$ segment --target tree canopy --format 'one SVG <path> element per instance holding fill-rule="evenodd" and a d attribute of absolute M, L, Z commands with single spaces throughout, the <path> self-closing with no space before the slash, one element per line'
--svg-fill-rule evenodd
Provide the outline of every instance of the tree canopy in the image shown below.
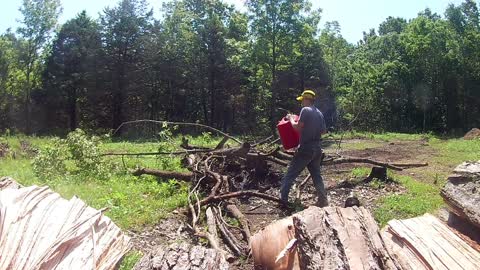
<path fill-rule="evenodd" d="M 199 122 L 233 133 L 252 134 L 271 133 L 276 122 L 288 111 L 298 113 L 299 107 L 294 98 L 305 89 L 313 89 L 318 94 L 317 105 L 326 116 L 327 124 L 338 128 L 374 131 L 427 132 L 458 132 L 480 126 L 480 20 L 477 2 L 466 0 L 459 5 L 450 4 L 443 14 L 437 14 L 426 8 L 411 20 L 390 16 L 375 29 L 366 29 L 362 39 L 355 44 L 348 43 L 342 36 L 339 22 L 321 22 L 322 10 L 314 10 L 309 0 L 276 0 L 246 1 L 246 13 L 221 0 L 183 0 L 166 2 L 162 9 L 162 18 L 155 18 L 146 0 L 120 0 L 115 7 L 105 9 L 98 18 L 92 18 L 84 11 L 60 26 L 56 24 L 61 11 L 60 0 L 24 0 L 20 9 L 23 18 L 16 33 L 8 30 L 0 36 L 0 132 L 7 129 L 28 133 L 62 133 L 79 127 L 94 131 L 109 131 L 130 120 L 142 119 Z"/>

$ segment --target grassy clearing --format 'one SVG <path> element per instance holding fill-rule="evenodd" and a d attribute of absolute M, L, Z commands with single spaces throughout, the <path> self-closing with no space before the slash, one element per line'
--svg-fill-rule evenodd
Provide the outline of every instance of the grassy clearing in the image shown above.
<path fill-rule="evenodd" d="M 20 140 L 27 140 L 35 147 L 41 150 L 52 145 L 52 138 L 20 137 L 6 137 L 0 137 L 0 142 L 8 142 L 12 151 L 16 152 L 15 158 L 11 156 L 0 160 L 0 176 L 11 176 L 23 185 L 47 185 L 67 199 L 77 196 L 93 207 L 98 208 L 106 207 L 110 209 L 106 213 L 113 221 L 123 229 L 136 230 L 156 223 L 174 209 L 185 205 L 188 187 L 186 183 L 180 183 L 172 179 L 166 182 L 158 183 L 155 178 L 150 176 L 134 177 L 125 169 L 131 169 L 137 166 L 149 167 L 167 170 L 183 170 L 180 166 L 180 158 L 169 156 L 143 158 L 135 157 L 125 157 L 123 161 L 120 157 L 108 157 L 103 160 L 112 165 L 111 175 L 108 179 L 100 180 L 90 174 L 74 174 L 70 172 L 64 175 L 50 179 L 44 179 L 36 174 L 33 169 L 31 160 L 27 157 L 22 155 L 20 149 Z M 154 152 L 160 150 L 165 151 L 173 148 L 180 143 L 180 138 L 172 138 L 173 142 L 152 142 L 148 143 L 114 142 L 107 141 L 100 145 L 101 152 Z M 196 140 L 191 143 L 206 144 L 215 144 L 218 140 L 206 135 Z"/>
<path fill-rule="evenodd" d="M 455 166 L 465 161 L 476 161 L 480 160 L 480 139 L 472 140 L 455 139 L 445 140 L 435 139 L 431 139 L 429 142 L 432 147 L 438 151 L 438 156 L 434 158 L 435 162 L 450 166 Z"/>
<path fill-rule="evenodd" d="M 390 132 L 382 133 L 361 132 L 355 131 L 350 131 L 343 133 L 333 133 L 332 136 L 335 139 L 341 139 L 339 138 L 348 139 L 364 139 L 382 141 L 386 142 L 395 141 L 406 141 L 423 140 L 427 140 L 435 137 L 431 134 L 417 134 L 395 133 Z"/>
<path fill-rule="evenodd" d="M 443 205 L 443 201 L 439 194 L 440 190 L 440 185 L 433 185 L 420 182 L 415 180 L 408 176 L 394 175 L 395 180 L 407 188 L 407 192 L 403 194 L 390 195 L 380 199 L 378 207 L 375 211 L 374 214 L 376 220 L 382 228 L 389 220 L 410 218 L 421 215 L 428 212 L 433 213 Z"/>

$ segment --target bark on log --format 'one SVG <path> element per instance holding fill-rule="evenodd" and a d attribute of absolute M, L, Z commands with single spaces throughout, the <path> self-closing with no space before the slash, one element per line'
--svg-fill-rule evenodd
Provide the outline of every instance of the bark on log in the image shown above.
<path fill-rule="evenodd" d="M 229 265 L 226 261 L 221 253 L 213 249 L 208 249 L 201 246 L 195 246 L 184 243 L 179 244 L 175 243 L 167 247 L 159 247 L 149 254 L 144 255 L 140 261 L 135 265 L 134 270 L 170 270 L 177 269 L 175 270 L 186 269 L 204 270 L 217 269 L 224 270 L 229 269 Z"/>
<path fill-rule="evenodd" d="M 393 260 L 386 250 L 384 243 L 380 236 L 378 227 L 370 213 L 362 207 L 342 208 L 327 207 L 327 208 L 311 207 L 293 216 L 293 221 L 295 232 L 295 238 L 298 240 L 297 247 L 300 265 L 300 269 L 400 269 L 396 262 Z"/>
<path fill-rule="evenodd" d="M 454 171 L 457 174 L 449 176 L 448 181 L 441 191 L 441 195 L 446 203 L 454 214 L 464 219 L 465 219 L 478 228 L 480 228 L 480 210 L 479 206 L 480 204 L 480 161 L 475 163 L 464 163 L 458 166 Z"/>
<path fill-rule="evenodd" d="M 152 169 L 144 168 L 140 168 L 131 173 L 135 176 L 140 176 L 146 174 L 155 176 L 166 179 L 170 179 L 173 178 L 178 180 L 191 181 L 192 177 L 193 177 L 193 173 L 189 172 L 181 172 L 165 171 Z"/>

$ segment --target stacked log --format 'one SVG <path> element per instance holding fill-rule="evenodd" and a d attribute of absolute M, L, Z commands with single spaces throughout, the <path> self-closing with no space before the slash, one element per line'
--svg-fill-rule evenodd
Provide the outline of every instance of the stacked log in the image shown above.
<path fill-rule="evenodd" d="M 475 227 L 480 228 L 480 161 L 476 162 L 465 162 L 454 169 L 455 174 L 450 176 L 446 184 L 441 191 L 441 195 L 452 213 L 461 218 L 467 221 Z"/>
<path fill-rule="evenodd" d="M 388 252 L 380 235 L 378 227 L 370 213 L 364 207 L 339 208 L 335 207 L 319 208 L 313 206 L 286 219 L 275 223 L 253 236 L 252 243 L 252 252 L 256 266 L 260 269 L 385 269 L 401 269 Z"/>
<path fill-rule="evenodd" d="M 229 265 L 222 254 L 215 250 L 196 245 L 192 245 L 187 243 L 175 243 L 167 247 L 158 247 L 150 253 L 143 256 L 141 260 L 135 265 L 134 270 L 178 270 L 183 269 L 204 270 L 214 269 L 223 270 L 229 269 Z"/>

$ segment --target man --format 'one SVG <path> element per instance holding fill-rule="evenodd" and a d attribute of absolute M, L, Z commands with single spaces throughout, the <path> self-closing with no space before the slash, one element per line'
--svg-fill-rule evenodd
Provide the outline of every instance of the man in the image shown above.
<path fill-rule="evenodd" d="M 296 99 L 302 103 L 302 109 L 297 123 L 291 115 L 287 115 L 291 122 L 293 127 L 300 133 L 300 143 L 294 156 L 282 181 L 280 190 L 281 198 L 285 205 L 288 203 L 288 195 L 293 184 L 298 175 L 307 167 L 312 177 L 318 197 L 317 204 L 320 207 L 328 206 L 328 202 L 322 177 L 321 178 L 320 168 L 322 155 L 321 144 L 321 135 L 326 133 L 326 127 L 323 115 L 314 105 L 315 96 L 315 92 L 311 90 L 306 90 Z"/>

